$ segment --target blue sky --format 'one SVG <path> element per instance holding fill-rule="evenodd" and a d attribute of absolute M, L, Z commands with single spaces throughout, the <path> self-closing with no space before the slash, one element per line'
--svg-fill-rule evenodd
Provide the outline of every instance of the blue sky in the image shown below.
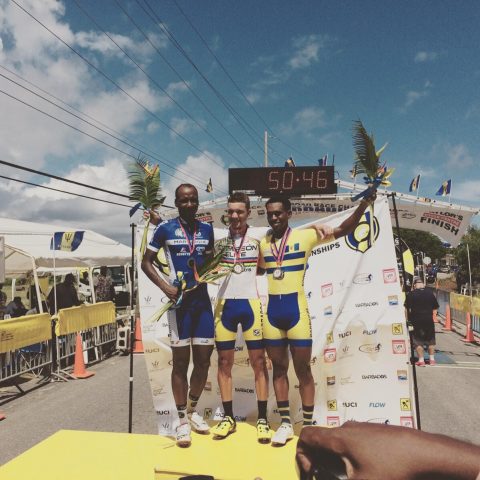
<path fill-rule="evenodd" d="M 134 98 L 128 97 L 9 0 L 0 0 L 0 73 L 26 86 L 15 74 L 63 100 L 119 134 L 160 156 L 163 188 L 171 204 L 173 190 L 180 181 L 191 181 L 203 189 L 210 176 L 218 196 L 227 190 L 227 167 L 262 165 L 264 120 L 277 138 L 270 138 L 270 164 L 279 166 L 291 154 L 300 165 L 310 165 L 326 153 L 333 156 L 341 179 L 348 180 L 353 158 L 351 135 L 352 121 L 359 118 L 374 135 L 378 146 L 390 142 L 383 158 L 395 169 L 392 189 L 406 193 L 411 179 L 421 173 L 420 195 L 432 197 L 443 181 L 452 178 L 452 202 L 478 207 L 480 203 L 479 142 L 480 117 L 479 6 L 477 2 L 430 1 L 416 2 L 370 1 L 317 2 L 229 1 L 175 0 L 263 119 L 259 118 L 230 81 L 172 0 L 148 1 L 155 13 L 155 23 L 140 7 L 148 8 L 144 1 L 117 0 L 141 30 L 137 28 L 113 0 L 80 0 L 80 5 L 99 25 L 95 25 L 72 1 L 15 0 Z M 129 191 L 125 170 L 132 159 L 36 112 L 1 93 L 0 159 L 53 173 L 123 193 Z M 0 179 L 0 216 L 85 227 L 128 241 L 128 209 L 34 188 Z M 0 90 L 25 101 L 135 156 L 138 151 L 108 136 L 0 77 Z M 0 166 L 0 174 L 124 203 L 123 199 L 93 192 Z M 243 128 L 165 35 L 166 28 L 220 95 L 242 119 Z M 99 30 L 100 26 L 139 64 L 150 79 Z M 182 107 L 173 104 L 165 92 Z M 164 59 L 178 72 L 173 72 Z"/>

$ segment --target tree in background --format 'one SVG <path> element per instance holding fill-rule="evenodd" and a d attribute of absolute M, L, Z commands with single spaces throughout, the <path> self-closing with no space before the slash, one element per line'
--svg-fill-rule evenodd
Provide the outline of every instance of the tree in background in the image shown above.
<path fill-rule="evenodd" d="M 431 258 L 433 262 L 437 261 L 446 256 L 447 250 L 443 245 L 441 240 L 436 236 L 430 233 L 411 229 L 400 229 L 401 238 L 403 239 L 411 250 L 414 256 L 422 252 L 427 256 Z"/>
<path fill-rule="evenodd" d="M 471 226 L 466 234 L 462 238 L 461 242 L 455 250 L 454 248 L 454 253 L 459 269 L 457 273 L 457 284 L 459 291 L 462 284 L 463 285 L 469 283 L 469 275 L 467 249 L 467 244 L 468 244 L 470 255 L 470 261 L 473 285 L 480 283 L 480 229 L 474 226 Z"/>

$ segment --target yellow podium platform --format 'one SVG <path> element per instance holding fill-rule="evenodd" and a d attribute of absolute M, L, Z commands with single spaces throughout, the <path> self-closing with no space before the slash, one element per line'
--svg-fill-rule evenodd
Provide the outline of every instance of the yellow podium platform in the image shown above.
<path fill-rule="evenodd" d="M 214 440 L 212 436 L 193 434 L 191 447 L 186 449 L 178 448 L 171 438 L 151 435 L 61 430 L 0 468 L 0 480 L 154 480 L 177 479 L 188 474 L 212 475 L 215 479 L 228 480 L 279 480 L 297 479 L 295 456 L 297 437 L 282 447 L 259 444 L 256 440 L 256 431 L 253 426 L 246 424 L 238 424 L 237 432 L 222 440 Z"/>

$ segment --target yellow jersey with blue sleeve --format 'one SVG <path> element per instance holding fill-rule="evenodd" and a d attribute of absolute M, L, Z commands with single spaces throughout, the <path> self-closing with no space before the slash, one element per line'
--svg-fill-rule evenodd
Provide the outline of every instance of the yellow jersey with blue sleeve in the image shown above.
<path fill-rule="evenodd" d="M 266 271 L 268 282 L 268 296 L 267 317 L 264 323 L 263 335 L 266 346 L 278 346 L 291 345 L 301 347 L 312 347 L 312 334 L 310 317 L 303 287 L 309 257 L 313 248 L 320 243 L 327 243 L 334 239 L 333 235 L 320 240 L 315 229 L 309 228 L 301 230 L 292 230 L 285 244 L 285 248 L 281 264 L 276 264 L 278 255 L 274 255 L 281 247 L 281 239 L 276 240 L 275 246 L 271 243 L 275 241 L 271 231 L 267 235 L 260 243 L 260 252 L 259 267 Z M 282 278 L 275 278 L 275 273 L 280 268 L 282 272 Z"/>

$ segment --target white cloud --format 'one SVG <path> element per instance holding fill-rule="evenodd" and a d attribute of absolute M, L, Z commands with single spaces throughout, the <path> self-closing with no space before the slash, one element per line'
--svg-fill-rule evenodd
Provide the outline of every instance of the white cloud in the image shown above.
<path fill-rule="evenodd" d="M 437 52 L 429 51 L 431 52 L 424 51 L 420 51 L 418 52 L 417 52 L 414 58 L 414 62 L 417 63 L 432 62 L 436 60 L 438 58 L 439 54 Z"/>
<path fill-rule="evenodd" d="M 477 206 L 480 204 L 480 179 L 476 180 L 468 180 L 456 183 L 452 183 L 452 196 L 456 199 L 463 201 L 472 202 Z"/>
<path fill-rule="evenodd" d="M 330 122 L 324 109 L 312 106 L 311 107 L 307 107 L 299 111 L 295 114 L 290 122 L 281 124 L 279 128 L 280 133 L 287 135 L 302 134 L 309 137 L 313 132 L 326 127 L 330 124 Z"/>
<path fill-rule="evenodd" d="M 429 177 L 436 177 L 438 172 L 435 168 L 417 164 L 417 165 L 413 166 L 411 170 L 412 175 L 416 176 L 416 175 L 420 174 L 422 178 Z"/>
<path fill-rule="evenodd" d="M 157 123 L 139 105 L 108 83 L 50 34 L 12 3 L 0 0 L 0 29 L 3 41 L 0 51 L 0 63 L 38 86 L 123 134 L 135 133 L 145 124 L 144 130 L 155 130 Z M 9 161 L 122 193 L 128 193 L 128 179 L 122 167 L 129 161 L 125 156 L 113 157 L 110 149 L 4 95 L 0 95 L 0 110 L 4 121 L 0 130 L 0 158 Z M 0 179 L 0 215 L 28 220 L 92 229 L 104 234 L 130 241 L 128 208 L 71 196 Z M 64 18 L 64 3 L 56 0 L 23 0 L 22 5 L 71 45 L 81 46 L 89 50 L 90 59 L 101 68 L 105 59 L 117 63 L 115 81 L 140 102 L 156 113 L 171 107 L 171 101 L 164 95 L 152 90 L 147 80 L 133 67 L 124 62 L 120 63 L 103 35 L 92 32 L 74 32 Z M 115 141 L 77 119 L 47 103 L 4 79 L 0 79 L 1 89 L 77 127 L 111 143 Z M 130 204 L 126 199 L 77 187 L 55 180 L 48 180 L 0 165 L 1 174 L 64 190 L 106 199 L 119 203 Z M 115 39 L 130 51 L 142 56 L 142 62 L 148 62 L 149 46 L 117 34 Z M 180 94 L 187 88 L 177 82 L 167 87 L 172 94 Z M 19 79 L 2 70 L 4 74 L 22 83 Z"/>
<path fill-rule="evenodd" d="M 106 32 L 111 39 L 101 32 L 89 31 L 88 32 L 80 31 L 75 34 L 75 44 L 83 48 L 108 56 L 112 55 L 125 59 L 126 62 L 131 62 L 117 46 L 119 46 L 138 62 L 144 57 L 153 54 L 153 48 L 148 42 L 137 42 L 130 37 L 110 32 Z"/>
<path fill-rule="evenodd" d="M 247 94 L 246 95 L 246 96 L 248 100 L 251 104 L 254 104 L 258 102 L 262 97 L 263 96 L 259 93 L 254 92 Z"/>
<path fill-rule="evenodd" d="M 215 195 L 218 197 L 224 196 L 228 190 L 228 172 L 221 157 L 210 152 L 206 151 L 202 154 L 188 156 L 185 162 L 179 165 L 174 173 L 177 178 L 167 177 L 163 177 L 165 181 L 162 188 L 162 193 L 167 196 L 166 203 L 172 206 L 174 201 L 174 192 L 177 186 L 182 182 L 194 184 L 198 188 L 200 201 L 213 200 L 212 194 L 205 192 L 206 185 L 211 177 Z"/>
<path fill-rule="evenodd" d="M 401 113 L 405 113 L 411 106 L 422 98 L 426 97 L 429 94 L 432 87 L 432 83 L 428 80 L 426 80 L 422 88 L 417 90 L 410 90 L 406 93 L 405 97 L 405 101 L 403 105 L 399 110 Z"/>
<path fill-rule="evenodd" d="M 0 216 L 20 219 L 37 222 L 42 222 L 91 229 L 108 236 L 129 242 L 129 223 L 128 208 L 95 201 L 36 187 L 27 186 L 19 183 L 0 180 Z M 77 166 L 63 176 L 69 179 L 105 189 L 121 193 L 128 192 L 128 181 L 126 170 L 122 167 L 126 163 L 118 158 L 111 157 L 103 163 L 97 166 L 82 164 Z M 33 182 L 48 187 L 89 196 L 127 205 L 131 203 L 127 199 L 85 188 L 53 179 L 43 183 L 37 179 Z M 11 197 L 15 196 L 15 209 L 12 211 Z"/>
<path fill-rule="evenodd" d="M 147 126 L 147 132 L 150 134 L 154 133 L 158 131 L 160 127 L 160 124 L 156 122 L 150 122 Z"/>
<path fill-rule="evenodd" d="M 176 133 L 183 135 L 187 134 L 189 132 L 201 130 L 197 123 L 187 118 L 183 118 L 175 117 L 170 120 L 170 127 L 175 131 L 170 131 L 170 137 L 173 139 L 177 139 L 178 137 Z M 201 126 L 203 124 L 199 122 Z"/>
<path fill-rule="evenodd" d="M 221 49 L 221 40 L 220 36 L 216 34 L 212 37 L 209 45 L 212 51 L 213 50 L 215 52 Z"/>
<path fill-rule="evenodd" d="M 467 120 L 480 118 L 480 105 L 478 104 L 473 104 L 469 106 L 465 115 L 465 119 Z"/>
<path fill-rule="evenodd" d="M 292 47 L 285 53 L 258 57 L 256 61 L 252 63 L 252 67 L 262 69 L 261 73 L 256 73 L 254 77 L 259 78 L 250 86 L 253 91 L 250 95 L 254 96 L 255 101 L 273 100 L 276 98 L 269 94 L 261 95 L 256 95 L 267 91 L 272 92 L 272 87 L 286 83 L 296 71 L 308 71 L 307 68 L 319 62 L 322 54 L 326 54 L 333 40 L 329 35 L 311 34 L 292 39 Z M 305 85 L 309 85 L 312 81 L 308 76 L 304 76 L 299 80 Z"/>
<path fill-rule="evenodd" d="M 328 37 L 323 35 L 313 34 L 305 36 L 298 37 L 293 40 L 293 45 L 294 51 L 287 63 L 294 70 L 308 67 L 313 64 L 318 62 L 320 51 L 325 48 Z"/>
<path fill-rule="evenodd" d="M 472 155 L 470 153 L 468 147 L 463 144 L 459 144 L 455 145 L 448 145 L 445 150 L 446 150 L 447 159 L 446 164 L 447 167 L 453 169 L 464 169 L 470 167 L 474 164 L 474 160 Z"/>
<path fill-rule="evenodd" d="M 46 91 L 50 92 L 113 129 L 122 133 L 133 133 L 148 115 L 146 111 L 123 93 L 108 83 L 51 35 L 22 12 L 9 1 L 0 4 L 0 26 L 4 32 L 8 32 L 9 41 L 0 52 L 0 63 Z M 91 151 L 93 145 L 101 149 L 101 157 L 106 154 L 106 150 L 94 141 L 12 99 L 2 95 L 0 101 L 2 116 L 9 119 L 2 127 L 0 134 L 0 157 L 35 167 L 42 167 L 50 158 L 60 157 L 64 162 L 75 161 L 72 156 Z M 111 53 L 105 36 L 92 32 L 72 32 L 68 24 L 63 21 L 64 7 L 62 3 L 54 0 L 25 2 L 25 8 L 73 45 L 76 40 L 94 51 L 99 63 Z M 125 69 L 125 65 L 115 80 L 139 102 L 155 112 L 171 107 L 172 103 L 167 97 L 152 90 L 148 82 L 135 68 Z M 0 87 L 9 93 L 92 135 L 105 139 L 105 135 L 1 78 Z M 125 46 L 146 54 L 149 49 L 143 45 L 120 35 L 115 38 Z M 186 88 L 176 82 L 167 87 L 172 93 L 181 92 Z M 12 74 L 5 74 L 18 81 Z"/>

